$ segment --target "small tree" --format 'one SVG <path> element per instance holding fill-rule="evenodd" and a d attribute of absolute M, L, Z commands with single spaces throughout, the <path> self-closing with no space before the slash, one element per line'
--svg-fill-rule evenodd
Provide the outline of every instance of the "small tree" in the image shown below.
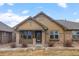
<path fill-rule="evenodd" d="M 28 47 L 27 43 L 22 43 L 22 46 L 23 48 Z"/>
<path fill-rule="evenodd" d="M 70 40 L 66 40 L 65 45 L 65 47 L 72 47 L 72 41 Z"/>
<path fill-rule="evenodd" d="M 54 42 L 48 42 L 48 46 L 51 47 L 55 46 L 54 45 Z"/>
<path fill-rule="evenodd" d="M 14 42 L 12 45 L 11 43 L 11 48 L 16 48 L 16 44 Z"/>

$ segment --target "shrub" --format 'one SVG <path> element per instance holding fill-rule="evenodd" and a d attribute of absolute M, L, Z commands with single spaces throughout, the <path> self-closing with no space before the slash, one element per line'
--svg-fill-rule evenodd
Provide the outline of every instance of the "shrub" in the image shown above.
<path fill-rule="evenodd" d="M 49 42 L 48 45 L 49 47 L 53 47 L 54 45 L 54 43 L 53 42 Z"/>
<path fill-rule="evenodd" d="M 22 46 L 23 48 L 28 47 L 27 43 L 23 43 Z"/>
<path fill-rule="evenodd" d="M 11 44 L 11 48 L 16 48 L 16 44 Z"/>
<path fill-rule="evenodd" d="M 67 40 L 65 43 L 65 47 L 72 47 L 72 41 L 71 40 Z"/>

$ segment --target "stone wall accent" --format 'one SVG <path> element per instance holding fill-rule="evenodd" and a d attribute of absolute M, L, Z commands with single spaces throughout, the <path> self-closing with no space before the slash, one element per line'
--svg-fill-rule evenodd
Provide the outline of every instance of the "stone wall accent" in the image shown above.
<path fill-rule="evenodd" d="M 42 34 L 42 44 L 44 47 L 46 42 L 45 39 L 46 41 L 45 37 L 46 33 L 45 35 L 45 31 L 43 31 Z"/>
<path fill-rule="evenodd" d="M 19 40 L 20 38 L 18 30 L 16 33 L 16 46 L 20 45 L 19 44 Z"/>

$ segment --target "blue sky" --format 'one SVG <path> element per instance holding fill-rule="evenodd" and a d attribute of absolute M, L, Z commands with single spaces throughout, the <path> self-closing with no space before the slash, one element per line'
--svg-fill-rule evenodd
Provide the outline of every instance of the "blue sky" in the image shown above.
<path fill-rule="evenodd" d="M 61 20 L 59 19 L 66 20 L 64 19 L 76 22 L 79 22 L 79 4 L 75 3 L 71 4 L 73 3 L 68 4 L 66 3 L 14 3 L 16 4 L 9 3 L 3 4 L 5 3 L 1 3 L 0 6 L 0 21 L 1 21 L 8 25 L 12 27 L 14 26 L 25 19 L 29 16 L 34 16 L 35 15 L 41 11 L 42 11 L 51 17 L 57 20 Z"/>

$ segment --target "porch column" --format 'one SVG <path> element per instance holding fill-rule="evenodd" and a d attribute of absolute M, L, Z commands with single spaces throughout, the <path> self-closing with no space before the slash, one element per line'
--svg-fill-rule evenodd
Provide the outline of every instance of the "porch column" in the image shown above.
<path fill-rule="evenodd" d="M 35 47 L 36 41 L 35 35 L 35 31 L 33 31 L 33 47 Z"/>
<path fill-rule="evenodd" d="M 16 35 L 16 46 L 19 46 L 19 32 L 17 30 Z"/>
<path fill-rule="evenodd" d="M 33 37 L 33 47 L 35 47 L 36 41 L 35 37 L 34 39 Z"/>
<path fill-rule="evenodd" d="M 42 34 L 42 44 L 44 48 L 45 46 L 45 31 L 43 31 Z"/>

